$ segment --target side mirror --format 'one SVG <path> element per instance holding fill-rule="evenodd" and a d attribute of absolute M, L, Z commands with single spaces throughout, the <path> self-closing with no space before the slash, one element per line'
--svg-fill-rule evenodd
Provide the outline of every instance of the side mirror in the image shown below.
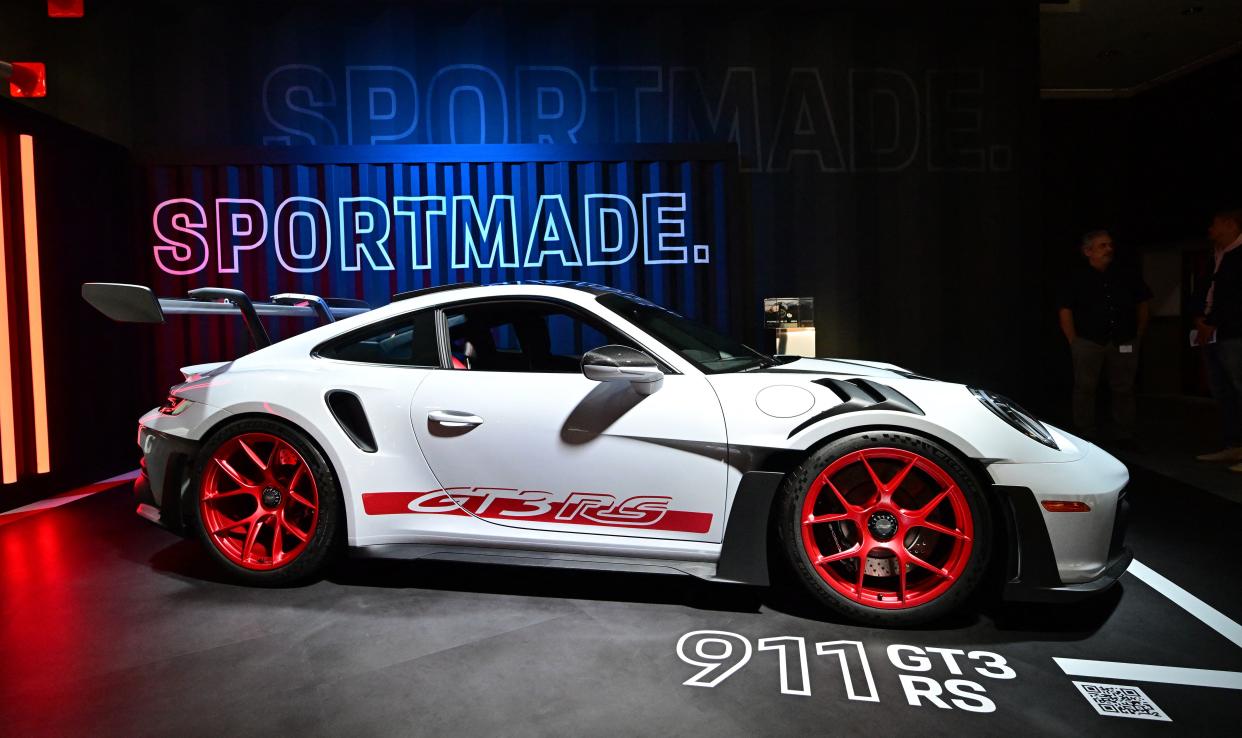
<path fill-rule="evenodd" d="M 603 382 L 628 381 L 639 395 L 649 395 L 660 389 L 664 376 L 654 359 L 643 352 L 629 347 L 618 345 L 608 345 L 586 352 L 581 359 L 581 372 L 589 379 Z"/>

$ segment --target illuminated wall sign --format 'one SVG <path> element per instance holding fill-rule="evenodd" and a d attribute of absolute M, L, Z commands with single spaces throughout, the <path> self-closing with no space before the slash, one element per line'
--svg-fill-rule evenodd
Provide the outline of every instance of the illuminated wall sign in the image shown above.
<path fill-rule="evenodd" d="M 728 142 L 734 147 L 740 172 L 778 173 L 804 167 L 824 173 L 926 169 L 930 171 L 1010 171 L 1013 147 L 1006 141 L 992 141 L 984 126 L 984 92 L 989 82 L 980 68 L 902 70 L 870 67 L 667 66 L 634 64 L 517 65 L 450 64 L 416 75 L 415 66 L 289 63 L 274 67 L 263 80 L 258 102 L 265 122 L 258 141 L 269 146 L 420 144 L 526 144 Z"/>
<path fill-rule="evenodd" d="M 634 196 L 603 192 L 582 194 L 573 204 L 579 222 L 570 217 L 571 207 L 563 194 L 538 194 L 530 217 L 519 219 L 515 195 L 497 194 L 485 199 L 474 195 L 364 196 L 339 197 L 332 201 L 304 195 L 287 196 L 272 208 L 255 198 L 218 197 L 206 202 L 180 196 L 164 200 L 155 205 L 152 220 L 155 264 L 169 276 L 206 273 L 235 274 L 242 271 L 252 251 L 270 249 L 281 269 L 292 274 L 313 273 L 327 268 L 350 272 L 364 270 L 393 271 L 395 249 L 408 253 L 411 270 L 430 270 L 437 259 L 445 259 L 451 269 L 541 268 L 552 263 L 563 267 L 618 266 L 637 260 L 646 265 L 709 264 L 711 245 L 688 241 L 686 192 L 649 192 Z M 397 233 L 405 234 L 406 242 L 398 242 Z M 436 233 L 446 236 L 437 244 Z"/>
<path fill-rule="evenodd" d="M 733 199 L 739 190 L 735 151 L 728 144 L 588 145 L 448 145 L 334 146 L 158 151 L 146 154 L 143 250 L 150 272 L 149 284 L 160 295 L 176 295 L 201 286 L 231 287 L 261 298 L 287 291 L 358 299 L 384 306 L 398 292 L 456 282 L 492 283 L 531 280 L 580 280 L 631 291 L 727 331 L 746 309 L 734 276 L 749 269 L 743 231 L 747 210 Z M 246 348 L 246 332 L 229 321 L 175 320 L 156 334 L 160 375 L 175 376 L 176 366 L 234 356 Z M 275 338 L 306 328 L 298 324 L 269 324 Z"/>

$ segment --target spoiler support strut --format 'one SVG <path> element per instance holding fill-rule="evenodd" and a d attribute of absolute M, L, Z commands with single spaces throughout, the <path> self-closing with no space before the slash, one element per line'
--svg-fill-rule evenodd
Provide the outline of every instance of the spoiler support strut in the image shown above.
<path fill-rule="evenodd" d="M 263 349 L 271 344 L 270 337 L 259 318 L 252 301 L 243 291 L 239 290 L 226 288 L 204 287 L 191 290 L 186 293 L 190 298 L 207 300 L 218 299 L 226 300 L 236 306 L 243 318 L 255 349 Z"/>

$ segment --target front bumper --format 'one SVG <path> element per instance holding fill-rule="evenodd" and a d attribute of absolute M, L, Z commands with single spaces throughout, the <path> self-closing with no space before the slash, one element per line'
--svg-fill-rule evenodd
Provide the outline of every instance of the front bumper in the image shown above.
<path fill-rule="evenodd" d="M 1030 515 L 1018 519 L 1021 524 L 1044 528 L 1054 554 L 1060 579 L 1067 584 L 1088 582 L 1103 574 L 1111 559 L 1112 534 L 1118 515 L 1122 492 L 1129 480 L 1128 471 L 1122 463 L 1103 450 L 1087 442 L 1068 436 L 1069 440 L 1083 450 L 1081 455 L 1069 461 L 1046 463 L 995 462 L 986 467 L 996 486 L 1026 488 L 1033 499 Z M 1042 508 L 1041 504 L 1054 501 L 1084 503 L 1090 508 L 1090 512 L 1051 512 Z"/>
<path fill-rule="evenodd" d="M 1124 544 L 1129 504 L 1124 498 L 1124 490 L 1119 494 L 1109 535 L 1107 553 L 1100 571 L 1091 578 L 1079 581 L 1065 582 L 1037 501 L 1033 492 L 1029 488 L 996 486 L 995 490 L 1004 501 L 1002 512 L 1004 518 L 1008 544 L 1006 564 L 1006 580 L 1002 595 L 1005 600 L 1032 602 L 1062 602 L 1079 600 L 1109 589 L 1126 570 L 1133 559 L 1133 554 Z M 1061 513 L 1069 516 L 1081 513 Z"/>

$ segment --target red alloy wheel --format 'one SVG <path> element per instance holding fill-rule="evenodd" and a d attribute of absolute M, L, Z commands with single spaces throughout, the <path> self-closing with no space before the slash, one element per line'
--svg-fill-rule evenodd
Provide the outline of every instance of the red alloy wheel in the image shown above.
<path fill-rule="evenodd" d="M 807 492 L 801 511 L 802 542 L 812 567 L 834 591 L 859 604 L 879 609 L 907 609 L 933 601 L 944 593 L 963 575 L 970 557 L 974 533 L 972 514 L 964 493 L 945 470 L 930 459 L 915 452 L 896 448 L 867 448 L 837 458 L 815 478 Z"/>
<path fill-rule="evenodd" d="M 316 530 L 319 500 L 315 480 L 303 456 L 286 441 L 274 435 L 254 432 L 241 434 L 227 440 L 217 448 L 204 469 L 200 489 L 199 512 L 208 540 L 231 562 L 251 571 L 268 571 L 288 565 L 306 549 Z"/>

